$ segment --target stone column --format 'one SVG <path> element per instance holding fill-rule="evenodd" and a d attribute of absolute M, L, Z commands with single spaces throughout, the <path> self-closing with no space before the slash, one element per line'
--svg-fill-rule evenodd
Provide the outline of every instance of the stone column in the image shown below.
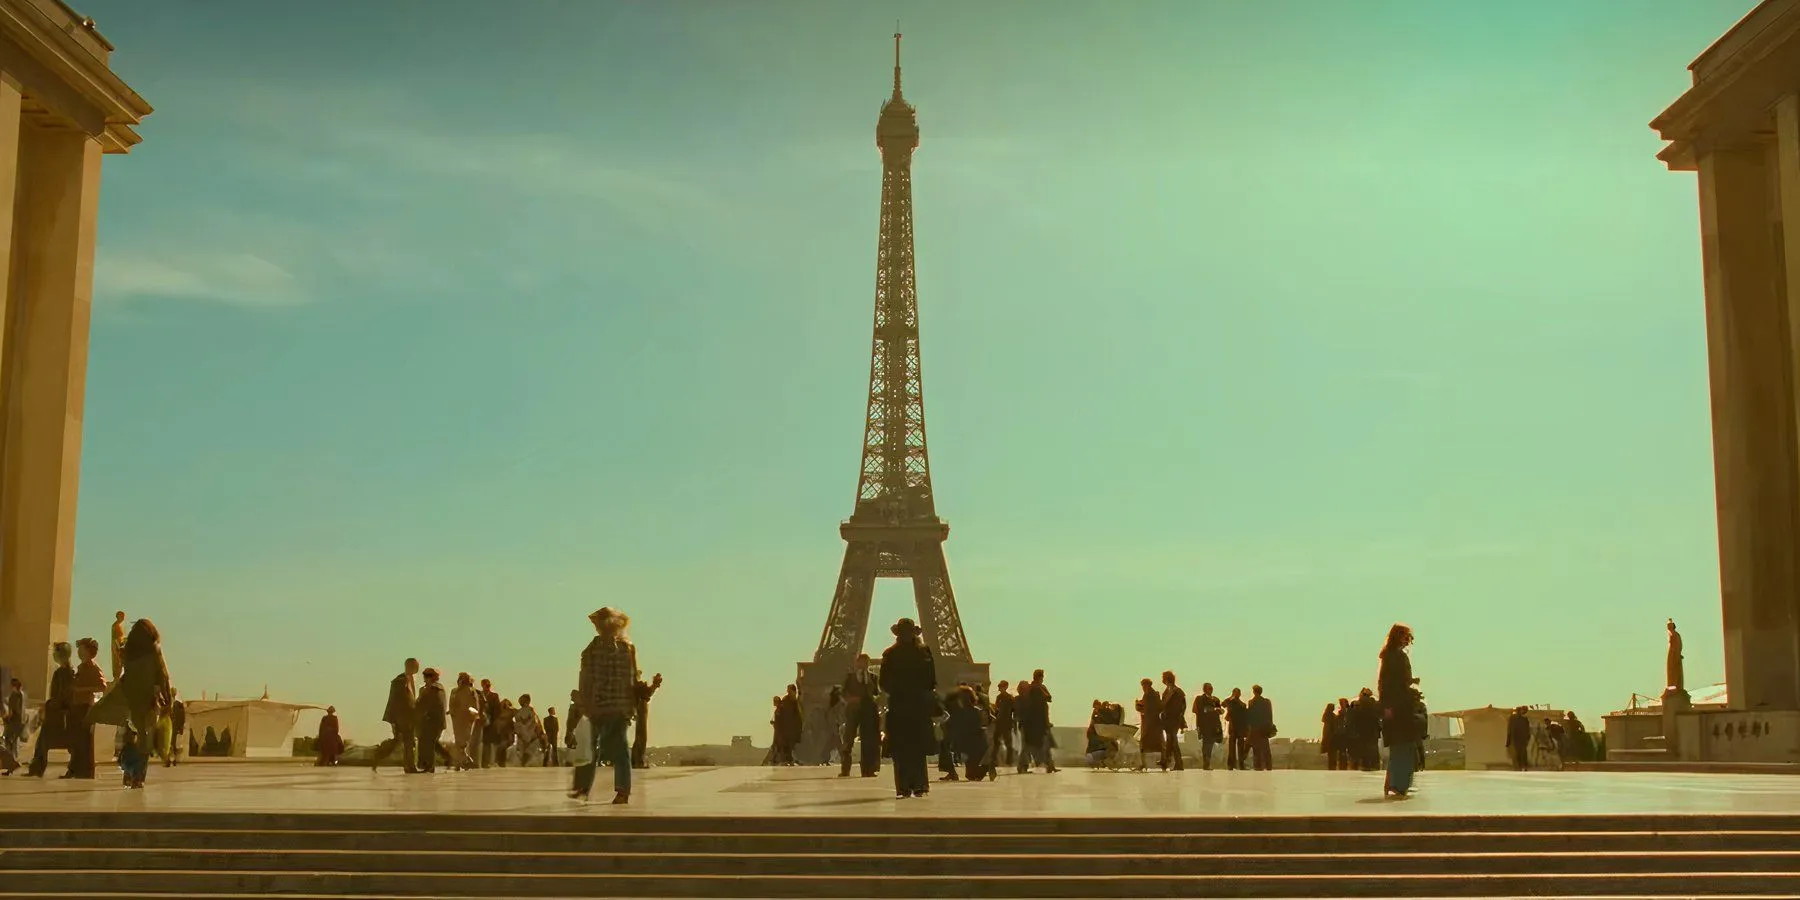
<path fill-rule="evenodd" d="M 1796 616 L 1796 547 L 1800 547 L 1800 453 L 1796 445 L 1795 344 L 1791 333 L 1775 196 L 1777 153 L 1770 146 L 1715 148 L 1698 158 L 1701 224 L 1711 385 L 1727 683 L 1734 708 L 1800 709 L 1800 616 Z"/>
<path fill-rule="evenodd" d="M 4 449 L 7 382 L 4 376 L 7 362 L 5 333 L 11 278 L 11 261 L 14 238 L 14 205 L 19 164 L 19 141 L 22 124 L 22 86 L 6 72 L 0 70 L 0 450 Z M 43 690 L 39 669 L 26 665 L 12 653 L 7 636 L 13 628 L 3 574 L 7 566 L 3 547 L 4 522 L 0 520 L 0 690 L 5 690 L 16 673 L 28 683 L 28 689 Z"/>
<path fill-rule="evenodd" d="M 85 133 L 26 126 L 19 131 L 17 181 L 4 366 L 4 463 L 0 479 L 0 658 L 14 665 L 34 697 L 47 687 L 50 642 L 67 640 L 75 516 L 102 147 Z"/>

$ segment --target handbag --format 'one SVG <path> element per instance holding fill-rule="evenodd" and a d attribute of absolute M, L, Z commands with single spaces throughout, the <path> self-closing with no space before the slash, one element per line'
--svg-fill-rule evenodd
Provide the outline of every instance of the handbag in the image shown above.
<path fill-rule="evenodd" d="M 571 741 L 567 756 L 573 766 L 585 766 L 594 764 L 594 741 L 591 717 L 584 717 L 572 730 L 569 737 Z"/>

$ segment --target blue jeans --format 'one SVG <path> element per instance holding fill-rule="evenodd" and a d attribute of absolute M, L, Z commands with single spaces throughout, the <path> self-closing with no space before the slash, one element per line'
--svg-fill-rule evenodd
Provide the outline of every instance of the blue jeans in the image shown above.
<path fill-rule="evenodd" d="M 596 777 L 598 764 L 602 761 L 610 762 L 613 770 L 616 794 L 629 794 L 631 790 L 631 756 L 626 734 L 630 719 L 622 716 L 602 716 L 595 719 L 593 723 L 594 741 L 593 756 L 589 763 L 576 768 L 574 775 L 574 791 L 585 794 L 590 790 Z"/>
<path fill-rule="evenodd" d="M 1416 768 L 1419 746 L 1416 741 L 1390 744 L 1388 757 L 1385 790 L 1399 794 L 1410 793 Z"/>

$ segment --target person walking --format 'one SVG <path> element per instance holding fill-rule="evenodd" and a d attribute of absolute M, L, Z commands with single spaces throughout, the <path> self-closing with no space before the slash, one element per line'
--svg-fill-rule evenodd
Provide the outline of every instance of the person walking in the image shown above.
<path fill-rule="evenodd" d="M 1272 768 L 1270 740 L 1276 733 L 1271 701 L 1264 695 L 1262 685 L 1252 685 L 1252 698 L 1246 708 L 1246 734 L 1254 770 L 1267 771 Z"/>
<path fill-rule="evenodd" d="M 1188 728 L 1186 693 L 1178 686 L 1175 674 L 1171 671 L 1165 671 L 1162 675 L 1163 690 L 1160 704 L 1163 753 L 1159 762 L 1163 770 L 1183 771 L 1185 767 L 1180 742 L 1181 733 Z"/>
<path fill-rule="evenodd" d="M 634 689 L 637 703 L 634 718 L 634 732 L 631 750 L 633 768 L 642 769 L 647 768 L 648 730 L 649 703 L 663 684 L 663 675 L 657 672 L 649 682 L 639 680 L 635 682 Z"/>
<path fill-rule="evenodd" d="M 110 724 L 121 728 L 129 726 L 136 745 L 134 754 L 137 764 L 127 778 L 128 787 L 143 788 L 147 774 L 147 763 L 152 754 L 159 700 L 167 695 L 170 680 L 160 644 L 160 634 L 150 619 L 143 618 L 133 624 L 123 643 L 123 668 L 119 678 L 87 715 L 88 724 Z"/>
<path fill-rule="evenodd" d="M 1227 738 L 1227 768 L 1231 770 L 1240 770 L 1247 767 L 1247 706 L 1242 697 L 1241 689 L 1234 687 L 1227 699 L 1222 702 Z"/>
<path fill-rule="evenodd" d="M 5 768 L 0 774 L 8 774 L 19 766 L 17 759 L 22 739 L 26 730 L 26 700 L 21 679 L 11 677 L 0 719 L 4 728 L 3 740 L 0 740 L 0 767 Z"/>
<path fill-rule="evenodd" d="M 449 719 L 452 733 L 452 767 L 461 771 L 478 767 L 478 760 L 470 751 L 471 744 L 477 737 L 481 720 L 481 699 L 475 688 L 471 673 L 461 672 L 457 675 L 455 687 L 450 691 L 448 698 Z"/>
<path fill-rule="evenodd" d="M 595 743 L 591 760 L 575 769 L 571 799 L 588 799 L 599 761 L 607 761 L 613 769 L 616 805 L 628 804 L 632 787 L 632 767 L 626 731 L 637 709 L 636 685 L 640 675 L 635 647 L 626 636 L 629 619 L 622 612 L 604 606 L 589 617 L 597 633 L 582 654 L 579 681 L 583 715 L 591 719 Z"/>
<path fill-rule="evenodd" d="M 890 756 L 895 768 L 895 790 L 897 798 L 922 797 L 930 791 L 925 759 L 935 746 L 932 724 L 938 704 L 935 665 L 931 651 L 921 639 L 922 631 L 911 618 L 901 618 L 891 629 L 896 641 L 883 654 L 879 678 L 880 688 L 888 695 L 887 732 Z"/>
<path fill-rule="evenodd" d="M 440 742 L 442 735 L 449 723 L 449 711 L 447 694 L 440 681 L 440 673 L 434 668 L 427 668 L 422 671 L 423 684 L 416 699 L 414 724 L 417 752 L 415 767 L 419 773 L 430 774 L 436 772 L 436 761 L 439 756 L 454 767 L 457 763 L 457 757 L 447 752 Z"/>
<path fill-rule="evenodd" d="M 1425 723 L 1420 720 L 1416 686 L 1419 682 L 1411 667 L 1409 649 L 1414 640 L 1412 630 L 1404 624 L 1396 623 L 1391 628 L 1381 652 L 1378 682 L 1382 738 L 1388 749 L 1387 770 L 1383 795 L 1402 799 L 1410 795 L 1419 753 L 1425 734 Z"/>
<path fill-rule="evenodd" d="M 55 664 L 40 714 L 41 722 L 26 774 L 31 777 L 43 777 L 48 765 L 48 750 L 55 748 L 69 748 L 71 732 L 70 721 L 73 706 L 75 671 L 71 664 L 72 648 L 67 642 L 57 642 L 52 647 L 52 658 Z"/>
<path fill-rule="evenodd" d="M 420 665 L 417 659 L 409 658 L 404 661 L 403 671 L 391 680 L 382 720 L 391 727 L 391 737 L 377 746 L 371 758 L 372 773 L 395 750 L 399 749 L 404 773 L 417 772 L 415 714 L 416 690 L 413 679 L 420 673 Z"/>
<path fill-rule="evenodd" d="M 859 654 L 841 686 L 841 696 L 846 707 L 843 728 L 840 737 L 840 777 L 849 777 L 853 750 L 859 749 L 859 770 L 862 777 L 874 777 L 879 773 L 881 754 L 881 731 L 880 686 L 870 668 L 870 657 L 865 653 Z"/>
<path fill-rule="evenodd" d="M 1194 726 L 1201 744 L 1200 759 L 1204 770 L 1211 770 L 1213 757 L 1216 748 L 1224 739 L 1224 730 L 1221 723 L 1224 708 L 1220 700 L 1214 695 L 1212 683 L 1203 683 L 1201 695 L 1195 698 L 1193 705 L 1195 720 Z"/>

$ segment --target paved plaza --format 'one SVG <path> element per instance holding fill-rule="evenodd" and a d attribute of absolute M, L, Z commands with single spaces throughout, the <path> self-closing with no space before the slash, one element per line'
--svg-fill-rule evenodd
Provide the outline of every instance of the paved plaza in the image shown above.
<path fill-rule="evenodd" d="M 900 801 L 892 797 L 890 777 L 838 779 L 833 768 L 662 768 L 639 772 L 631 806 L 567 800 L 569 769 L 514 768 L 408 776 L 396 770 L 326 769 L 279 763 L 239 763 L 153 768 L 145 791 L 126 791 L 109 772 L 93 782 L 0 778 L 0 811 L 368 812 L 491 813 L 556 815 L 958 817 L 1013 816 L 1100 817 L 1195 816 L 1487 815 L 1800 813 L 1800 776 L 1667 773 L 1545 772 L 1430 772 L 1422 776 L 1419 794 L 1405 802 L 1381 800 L 1381 774 L 1315 771 L 1139 773 L 1068 769 L 1055 774 L 1005 775 L 996 783 L 938 783 L 927 799 Z M 603 770 L 594 797 L 603 799 L 611 777 Z"/>

